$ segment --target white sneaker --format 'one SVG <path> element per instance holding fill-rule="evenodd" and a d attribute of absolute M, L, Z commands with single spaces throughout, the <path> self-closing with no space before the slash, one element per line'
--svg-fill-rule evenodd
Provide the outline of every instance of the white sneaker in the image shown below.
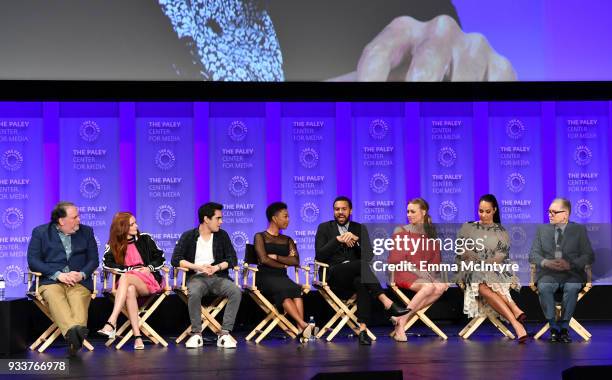
<path fill-rule="evenodd" d="M 231 349 L 235 349 L 237 346 L 236 341 L 232 336 L 228 334 L 224 334 L 224 335 L 219 336 L 217 340 L 217 346 L 219 347 Z"/>
<path fill-rule="evenodd" d="M 186 348 L 196 348 L 201 347 L 203 346 L 203 342 L 202 338 L 199 334 L 195 334 L 190 337 L 185 344 Z"/>

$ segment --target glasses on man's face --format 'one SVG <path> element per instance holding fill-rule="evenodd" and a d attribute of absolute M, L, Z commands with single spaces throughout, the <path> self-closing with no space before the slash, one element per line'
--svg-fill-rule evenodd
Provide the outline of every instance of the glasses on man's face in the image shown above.
<path fill-rule="evenodd" d="M 551 215 L 555 216 L 561 213 L 566 212 L 566 210 L 550 210 L 549 208 L 548 212 L 550 216 Z"/>

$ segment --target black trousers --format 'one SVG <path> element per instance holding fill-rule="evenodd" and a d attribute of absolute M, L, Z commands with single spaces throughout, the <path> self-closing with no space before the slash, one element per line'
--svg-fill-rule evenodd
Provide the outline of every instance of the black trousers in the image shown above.
<path fill-rule="evenodd" d="M 357 310 L 356 315 L 360 323 L 368 324 L 371 320 L 372 308 L 372 303 L 379 295 L 385 293 L 368 264 L 360 260 L 356 260 L 346 263 L 336 265 L 330 268 L 328 283 L 333 292 L 341 298 L 346 299 L 350 298 L 353 294 L 357 293 Z"/>

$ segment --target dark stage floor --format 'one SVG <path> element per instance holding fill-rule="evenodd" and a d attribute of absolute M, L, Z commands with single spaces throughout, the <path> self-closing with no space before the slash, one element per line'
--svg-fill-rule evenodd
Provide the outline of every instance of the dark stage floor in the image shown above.
<path fill-rule="evenodd" d="M 70 378 L 96 378 L 109 377 L 141 379 L 151 378 L 170 379 L 196 378 L 217 379 L 309 379 L 319 372 L 390 370 L 401 369 L 405 379 L 560 379 L 562 370 L 577 365 L 612 365 L 612 322 L 592 322 L 583 324 L 594 336 L 587 344 L 574 334 L 574 343 L 564 344 L 530 340 L 527 345 L 519 345 L 504 338 L 491 325 L 484 325 L 466 342 L 456 334 L 462 326 L 442 326 L 449 336 L 449 341 L 442 341 L 424 327 L 417 326 L 409 331 L 423 334 L 419 335 L 410 334 L 408 343 L 397 343 L 386 336 L 388 329 L 379 328 L 374 330 L 379 339 L 370 347 L 359 346 L 355 338 L 349 338 L 347 329 L 332 342 L 314 341 L 302 346 L 277 334 L 257 345 L 243 341 L 244 334 L 237 334 L 239 345 L 236 350 L 225 350 L 212 346 L 191 350 L 171 342 L 168 348 L 157 347 L 147 344 L 145 351 L 133 351 L 131 342 L 123 350 L 107 349 L 101 340 L 94 339 L 95 350 L 91 352 L 82 351 L 77 358 L 70 360 Z M 59 341 L 44 354 L 28 352 L 13 357 L 34 360 L 51 360 L 65 358 L 66 350 L 64 343 Z M 535 332 L 539 325 L 529 324 L 528 331 Z"/>

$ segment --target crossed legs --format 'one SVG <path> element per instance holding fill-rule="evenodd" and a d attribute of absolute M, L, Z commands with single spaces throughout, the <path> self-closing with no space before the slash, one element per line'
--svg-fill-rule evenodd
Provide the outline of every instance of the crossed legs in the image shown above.
<path fill-rule="evenodd" d="M 285 298 L 282 304 L 284 309 L 298 325 L 300 331 L 304 330 L 308 325 L 308 323 L 304 321 L 304 309 L 303 302 L 302 298 Z"/>
<path fill-rule="evenodd" d="M 114 326 L 116 326 L 118 317 L 125 304 L 134 336 L 140 336 L 139 319 L 138 313 L 139 309 L 137 301 L 138 297 L 150 295 L 150 293 L 145 283 L 135 275 L 127 273 L 122 276 L 116 289 L 115 300 L 113 310 L 107 321 Z M 109 332 L 113 329 L 108 324 L 103 327 L 103 330 Z M 142 341 L 139 337 L 135 342 L 136 345 L 142 345 Z"/>
<path fill-rule="evenodd" d="M 434 282 L 424 279 L 418 279 L 408 288 L 416 293 L 408 305 L 409 313 L 396 319 L 395 334 L 396 338 L 403 341 L 406 337 L 405 332 L 405 326 L 408 321 L 413 318 L 418 311 L 431 305 L 449 288 L 447 283 Z"/>
<path fill-rule="evenodd" d="M 495 311 L 501 315 L 511 324 L 519 338 L 527 334 L 524 327 L 517 319 L 518 316 L 524 312 L 512 301 L 491 289 L 487 284 L 481 283 L 479 286 L 479 294 Z"/>

